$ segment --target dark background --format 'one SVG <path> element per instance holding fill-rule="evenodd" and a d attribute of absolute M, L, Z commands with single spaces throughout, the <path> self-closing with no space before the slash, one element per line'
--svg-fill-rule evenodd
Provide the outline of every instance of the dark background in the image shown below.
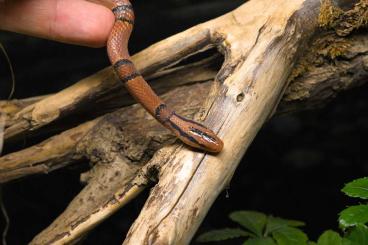
<path fill-rule="evenodd" d="M 307 225 L 304 230 L 315 240 L 324 229 L 337 229 L 337 215 L 343 208 L 357 202 L 346 197 L 339 191 L 348 180 L 368 175 L 367 150 L 363 145 L 368 137 L 368 87 L 364 86 L 343 93 L 324 108 L 312 111 L 306 111 L 290 115 L 278 116 L 267 123 L 258 135 L 242 161 L 228 190 L 219 196 L 199 230 L 199 234 L 210 229 L 237 226 L 226 218 L 229 213 L 236 210 L 256 210 L 277 216 L 305 221 Z M 22 98 L 56 92 L 95 72 L 108 65 L 108 61 L 105 49 L 94 49 L 69 45 L 2 32 L 0 38 L 10 57 L 16 74 L 16 87 L 15 98 Z M 3 200 L 10 218 L 10 229 L 7 238 L 8 244 L 25 244 L 60 214 L 68 203 L 82 188 L 79 182 L 79 175 L 89 167 L 85 165 L 66 168 L 46 175 L 29 177 L 3 186 Z M 133 53 L 142 49 L 153 43 L 201 22 L 218 16 L 240 5 L 243 1 L 231 0 L 191 0 L 149 1 L 137 0 L 133 2 L 137 13 L 136 27 L 129 46 Z M 120 244 L 147 197 L 146 193 L 95 229 L 83 244 Z M 6 99 L 10 90 L 10 77 L 5 58 L 0 56 L 0 99 Z M 28 146 L 41 139 L 26 139 L 15 146 L 6 146 L 5 151 L 18 147 Z M 0 221 L 0 229 L 2 232 L 4 222 L 2 215 Z M 238 240 L 227 244 L 241 244 Z"/>

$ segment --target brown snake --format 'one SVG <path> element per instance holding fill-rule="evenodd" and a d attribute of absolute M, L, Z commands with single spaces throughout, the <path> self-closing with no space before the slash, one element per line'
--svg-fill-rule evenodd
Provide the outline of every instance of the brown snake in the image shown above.
<path fill-rule="evenodd" d="M 166 105 L 156 94 L 136 69 L 131 60 L 128 49 L 128 43 L 133 27 L 135 18 L 133 9 L 129 0 L 113 0 L 111 9 L 115 16 L 115 22 L 107 42 L 107 47 L 108 55 L 116 73 L 124 84 L 131 95 L 153 116 L 164 126 L 173 132 L 181 141 L 190 146 L 210 152 L 216 153 L 221 151 L 223 147 L 223 143 L 215 133 L 204 126 L 198 123 L 180 116 L 166 106 Z"/>

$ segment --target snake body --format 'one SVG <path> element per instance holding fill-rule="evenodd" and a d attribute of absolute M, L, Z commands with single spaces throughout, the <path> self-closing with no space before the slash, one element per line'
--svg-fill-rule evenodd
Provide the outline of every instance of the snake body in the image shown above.
<path fill-rule="evenodd" d="M 135 17 L 132 5 L 129 0 L 113 0 L 111 9 L 115 16 L 115 22 L 107 42 L 107 49 L 109 58 L 119 78 L 125 85 L 130 94 L 154 117 L 164 126 L 173 132 L 181 141 L 190 146 L 210 152 L 216 153 L 221 151 L 223 147 L 223 143 L 219 137 L 211 130 L 196 122 L 185 118 L 177 114 L 166 105 L 156 94 L 136 69 L 131 60 L 128 49 L 128 42 L 133 28 Z"/>

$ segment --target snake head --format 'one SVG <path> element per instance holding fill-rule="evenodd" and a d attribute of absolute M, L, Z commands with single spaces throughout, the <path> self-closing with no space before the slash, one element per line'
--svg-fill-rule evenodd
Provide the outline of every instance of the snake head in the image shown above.
<path fill-rule="evenodd" d="M 191 120 L 182 117 L 176 114 L 174 114 L 166 124 L 175 134 L 178 138 L 186 144 L 199 149 L 213 153 L 217 153 L 222 150 L 224 145 L 222 141 L 214 132 L 203 125 Z"/>

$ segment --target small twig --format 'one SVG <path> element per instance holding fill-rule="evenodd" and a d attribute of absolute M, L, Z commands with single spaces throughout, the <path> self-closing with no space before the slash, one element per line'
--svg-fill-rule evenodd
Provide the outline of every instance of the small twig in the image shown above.
<path fill-rule="evenodd" d="M 3 148 L 4 139 L 4 135 L 5 121 L 5 117 L 0 111 L 0 156 L 1 156 Z"/>
<path fill-rule="evenodd" d="M 4 229 L 2 233 L 2 244 L 5 245 L 7 244 L 6 239 L 6 238 L 9 228 L 10 221 L 6 209 L 3 198 L 2 187 L 0 184 L 0 205 L 1 211 L 4 217 L 5 221 L 5 225 Z M 3 147 L 4 135 L 5 118 L 3 114 L 0 111 L 0 155 L 1 157 Z"/>
<path fill-rule="evenodd" d="M 10 59 L 3 45 L 0 42 L 0 49 L 3 53 L 9 66 L 9 68 L 11 75 L 11 80 L 12 86 L 9 94 L 8 99 L 11 99 L 13 97 L 15 90 L 15 83 L 16 85 L 15 79 L 15 75 L 12 64 L 11 63 Z M 1 0 L 0 2 L 1 4 Z"/>
<path fill-rule="evenodd" d="M 7 235 L 10 225 L 10 220 L 4 203 L 3 196 L 2 187 L 0 184 L 0 205 L 1 211 L 4 217 L 5 221 L 5 225 L 4 229 L 2 233 L 2 243 L 3 245 L 7 245 L 6 239 Z"/>

